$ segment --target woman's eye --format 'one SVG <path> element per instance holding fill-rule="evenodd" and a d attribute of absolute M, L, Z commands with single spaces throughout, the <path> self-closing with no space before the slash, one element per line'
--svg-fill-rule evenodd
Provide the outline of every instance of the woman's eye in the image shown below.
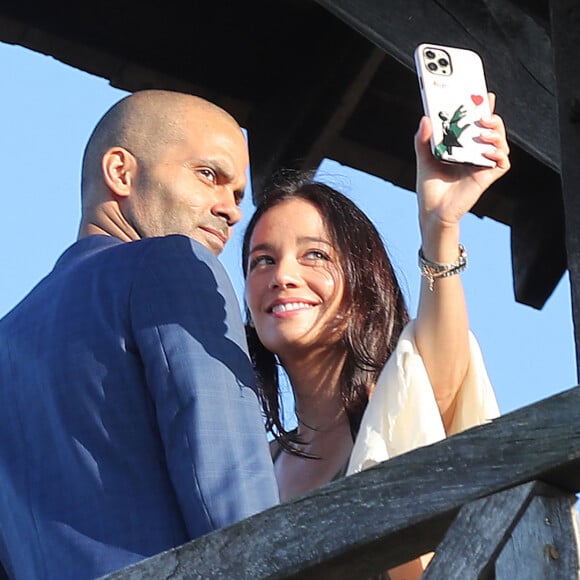
<path fill-rule="evenodd" d="M 319 250 L 312 250 L 306 254 L 306 257 L 312 260 L 329 260 L 329 256 L 325 253 Z"/>
<path fill-rule="evenodd" d="M 269 256 L 265 255 L 263 256 L 258 256 L 252 259 L 249 264 L 249 269 L 250 271 L 259 266 L 268 265 L 274 264 L 274 260 Z"/>

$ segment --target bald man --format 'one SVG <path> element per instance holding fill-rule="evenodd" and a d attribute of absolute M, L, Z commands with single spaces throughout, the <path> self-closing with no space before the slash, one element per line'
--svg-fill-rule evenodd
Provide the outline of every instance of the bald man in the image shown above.
<path fill-rule="evenodd" d="M 277 503 L 277 489 L 257 397 L 238 303 L 226 273 L 217 259 L 241 214 L 239 206 L 246 184 L 248 157 L 246 141 L 236 121 L 226 111 L 198 97 L 165 91 L 141 91 L 122 99 L 102 117 L 90 138 L 84 154 L 82 176 L 82 214 L 78 241 L 65 251 L 52 270 L 13 311 L 0 321 L 0 559 L 9 576 L 20 579 L 96 578 L 240 520 Z"/>

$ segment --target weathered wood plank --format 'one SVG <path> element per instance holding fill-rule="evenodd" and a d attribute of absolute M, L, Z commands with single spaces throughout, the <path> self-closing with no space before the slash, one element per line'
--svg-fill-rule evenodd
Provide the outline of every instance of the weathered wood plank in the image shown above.
<path fill-rule="evenodd" d="M 527 189 L 525 194 L 518 202 L 513 214 L 510 230 L 512 257 L 512 267 L 515 296 L 519 302 L 539 309 L 543 307 L 552 292 L 567 269 L 564 223 L 565 219 L 560 180 L 559 176 L 555 172 L 549 181 L 539 179 L 535 180 L 535 189 Z M 512 159 L 512 168 L 518 160 Z M 516 181 L 514 188 L 519 187 Z"/>
<path fill-rule="evenodd" d="M 545 490 L 533 499 L 497 560 L 495 570 L 495 580 L 511 580 L 524 577 L 528 580 L 556 580 L 579 579 L 578 550 L 576 534 L 576 522 L 575 495 L 551 488 L 551 492 Z"/>
<path fill-rule="evenodd" d="M 553 68 L 549 37 L 544 29 L 536 24 L 528 15 L 513 5 L 486 0 L 474 0 L 470 2 L 459 0 L 392 0 L 387 4 L 382 0 L 315 0 L 320 4 L 409 68 L 413 68 L 412 55 L 415 46 L 421 42 L 435 42 L 475 49 L 481 54 L 486 65 L 486 74 L 490 89 L 497 93 L 500 110 L 506 119 L 510 137 L 524 149 L 556 171 L 560 168 L 557 115 L 554 78 L 549 72 Z M 498 24 L 518 26 L 508 35 Z"/>
<path fill-rule="evenodd" d="M 421 580 L 437 580 L 443 578 L 447 580 L 464 580 L 468 578 L 492 578 L 495 561 L 520 517 L 529 504 L 538 485 L 537 482 L 530 482 L 472 502 L 463 506 L 444 538 L 437 548 L 435 556 L 423 575 Z"/>
<path fill-rule="evenodd" d="M 538 478 L 570 491 L 580 490 L 580 386 L 565 392 L 434 444 L 394 458 L 368 470 L 338 481 L 276 507 L 107 577 L 109 580 L 230 577 L 243 578 L 361 578 L 392 567 L 436 548 L 447 528 L 463 504 Z"/>
<path fill-rule="evenodd" d="M 550 0 L 552 34 L 554 46 L 554 65 L 556 70 L 559 114 L 559 129 L 562 165 L 561 171 L 562 189 L 564 204 L 566 231 L 566 245 L 571 285 L 572 305 L 575 333 L 577 369 L 580 377 L 580 166 L 578 159 L 580 148 L 580 66 L 580 46 L 578 42 L 578 32 L 580 28 L 580 5 L 577 0 Z"/>

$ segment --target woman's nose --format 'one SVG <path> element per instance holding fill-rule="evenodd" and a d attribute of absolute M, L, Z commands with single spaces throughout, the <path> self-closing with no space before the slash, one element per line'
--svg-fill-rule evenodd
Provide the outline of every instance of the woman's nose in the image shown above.
<path fill-rule="evenodd" d="M 277 288 L 286 288 L 298 286 L 300 279 L 295 266 L 292 265 L 286 261 L 282 261 L 277 266 L 273 272 L 270 282 L 270 288 L 274 289 Z"/>

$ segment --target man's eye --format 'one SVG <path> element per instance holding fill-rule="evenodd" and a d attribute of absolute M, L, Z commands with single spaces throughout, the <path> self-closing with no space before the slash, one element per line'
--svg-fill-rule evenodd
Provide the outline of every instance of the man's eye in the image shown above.
<path fill-rule="evenodd" d="M 210 169 L 200 169 L 199 172 L 204 178 L 213 183 L 217 182 L 216 181 L 216 175 L 214 171 Z"/>

